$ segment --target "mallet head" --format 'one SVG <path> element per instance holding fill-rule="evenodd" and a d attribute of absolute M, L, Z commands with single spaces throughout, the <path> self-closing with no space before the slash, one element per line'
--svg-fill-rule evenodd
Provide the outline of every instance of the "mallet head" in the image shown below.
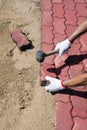
<path fill-rule="evenodd" d="M 42 50 L 38 50 L 36 53 L 36 60 L 41 63 L 42 62 L 44 61 L 46 55 Z"/>

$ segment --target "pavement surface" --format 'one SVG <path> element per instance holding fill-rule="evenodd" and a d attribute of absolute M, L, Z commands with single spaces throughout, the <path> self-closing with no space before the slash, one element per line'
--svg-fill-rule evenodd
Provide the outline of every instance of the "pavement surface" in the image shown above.
<path fill-rule="evenodd" d="M 42 0 L 42 41 L 41 46 L 43 51 L 46 52 L 53 50 L 57 43 L 62 41 L 71 35 L 80 24 L 87 19 L 87 0 Z M 87 86 L 81 86 L 81 87 L 63 90 L 55 94 L 56 112 L 56 130 L 87 130 Z M 62 80 L 66 80 L 70 78 L 72 78 L 78 75 L 79 75 L 85 71 L 87 71 L 87 33 L 82 36 L 73 42 L 71 49 L 69 50 L 68 54 L 64 54 L 64 55 L 60 57 L 57 55 L 53 55 L 45 58 L 44 62 L 42 63 L 41 64 L 41 80 L 43 81 L 45 76 L 48 75 L 52 77 L 56 77 Z"/>

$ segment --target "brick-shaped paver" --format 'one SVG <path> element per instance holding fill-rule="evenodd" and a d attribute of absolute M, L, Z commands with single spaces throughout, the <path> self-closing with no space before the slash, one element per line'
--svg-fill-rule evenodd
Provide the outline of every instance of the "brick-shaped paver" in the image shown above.
<path fill-rule="evenodd" d="M 71 95 L 67 94 L 68 95 L 62 94 L 62 97 L 60 93 L 56 95 L 55 98 L 55 102 L 61 102 L 66 103 L 70 103 L 70 96 Z M 68 91 L 68 90 L 67 89 L 67 91 Z"/>
<path fill-rule="evenodd" d="M 72 107 L 71 103 L 66 103 L 58 102 L 56 105 L 56 114 L 57 118 L 56 116 L 57 120 L 57 123 L 56 130 L 71 130 L 73 125 L 73 122 L 71 114 Z"/>
<path fill-rule="evenodd" d="M 87 104 L 86 100 L 83 100 L 85 99 L 77 96 L 71 96 L 71 100 L 73 105 L 73 108 L 72 113 L 73 117 L 78 117 L 76 116 L 83 118 L 87 118 Z"/>
<path fill-rule="evenodd" d="M 59 4 L 55 3 L 53 5 L 53 17 L 57 17 L 62 18 L 64 15 L 64 10 L 62 9 L 64 5 L 62 4 L 61 4 L 57 3 Z"/>
<path fill-rule="evenodd" d="M 71 25 L 77 25 L 77 24 L 76 21 L 77 23 L 76 11 L 75 10 L 71 11 L 73 10 L 66 10 L 65 16 L 66 20 L 66 24 Z"/>
<path fill-rule="evenodd" d="M 77 28 L 83 21 L 87 20 L 87 0 L 42 0 L 42 34 L 41 47 L 44 52 L 48 52 L 55 48 L 56 44 L 57 44 L 70 36 Z M 57 93 L 56 94 L 54 98 L 55 99 L 56 107 L 56 130 L 86 130 L 87 128 L 87 86 L 79 86 L 78 88 L 66 89 Z M 62 80 L 66 80 L 75 76 L 79 75 L 85 71 L 87 71 L 87 33 L 82 36 L 74 41 L 68 53 L 60 57 L 56 54 L 49 57 L 46 57 L 43 63 L 41 63 L 41 81 L 45 80 L 45 76 L 57 77 L 58 78 Z"/>
<path fill-rule="evenodd" d="M 44 62 L 43 64 L 42 62 L 41 69 L 41 79 L 42 81 L 45 80 L 45 76 L 50 76 L 56 78 L 56 74 L 54 73 L 55 71 L 55 66 L 53 65 L 48 64 Z"/>
<path fill-rule="evenodd" d="M 61 56 L 56 55 L 55 60 L 54 58 L 55 65 L 56 67 L 65 66 L 65 60 L 66 60 L 68 56 L 69 55 L 65 54 L 64 55 L 60 57 Z"/>
<path fill-rule="evenodd" d="M 82 64 L 76 65 L 78 64 L 70 66 L 69 73 L 70 77 L 72 78 L 81 74 L 82 74 L 83 70 L 83 68 Z"/>
<path fill-rule="evenodd" d="M 84 4 L 80 3 L 76 3 L 77 16 L 87 17 L 87 3 Z"/>
<path fill-rule="evenodd" d="M 63 0 L 64 5 L 65 7 L 64 6 L 65 11 L 68 10 L 74 10 L 75 8 L 75 4 L 73 0 Z"/>
<path fill-rule="evenodd" d="M 75 117 L 77 118 L 74 118 L 74 124 L 75 122 L 73 129 L 74 130 L 86 130 L 87 128 L 87 118 L 83 119 L 79 117 Z"/>
<path fill-rule="evenodd" d="M 53 43 L 53 39 L 54 37 L 52 31 L 53 31 L 53 27 L 47 26 L 42 26 L 42 43 L 45 42 L 51 44 Z"/>
<path fill-rule="evenodd" d="M 53 1 L 49 0 L 42 0 L 42 12 L 43 10 L 50 11 L 52 10 L 52 3 L 51 2 Z"/>
<path fill-rule="evenodd" d="M 58 34 L 57 33 L 61 34 L 65 34 L 65 24 L 64 23 L 65 19 L 63 17 L 62 19 L 55 17 L 54 20 L 53 24 L 54 28 L 54 34 Z M 61 26 L 60 27 L 60 25 L 61 25 Z"/>
<path fill-rule="evenodd" d="M 52 15 L 52 11 L 43 11 L 42 14 L 42 25 L 51 26 L 52 26 L 52 20 L 53 22 Z"/>

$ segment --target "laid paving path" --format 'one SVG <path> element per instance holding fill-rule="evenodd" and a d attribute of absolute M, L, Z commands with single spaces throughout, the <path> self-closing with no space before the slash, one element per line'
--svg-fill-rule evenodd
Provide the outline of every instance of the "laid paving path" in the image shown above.
<path fill-rule="evenodd" d="M 44 52 L 48 52 L 54 49 L 54 48 L 58 42 L 62 41 L 66 38 L 70 36 L 73 32 L 81 23 L 87 19 L 87 0 L 42 0 L 42 41 L 41 45 Z M 56 111 L 56 130 L 87 130 L 87 86 L 83 86 L 77 88 L 71 89 L 67 89 L 58 93 L 55 95 Z M 43 81 L 46 75 L 48 75 L 52 77 L 56 77 L 62 80 L 66 80 L 70 78 L 74 77 L 82 73 L 87 70 L 87 33 L 86 33 L 78 39 L 74 41 L 74 42 L 71 48 L 68 53 L 69 54 L 64 54 L 61 58 L 57 55 L 53 55 L 46 58 L 45 57 L 45 61 L 41 64 L 41 80 Z"/>

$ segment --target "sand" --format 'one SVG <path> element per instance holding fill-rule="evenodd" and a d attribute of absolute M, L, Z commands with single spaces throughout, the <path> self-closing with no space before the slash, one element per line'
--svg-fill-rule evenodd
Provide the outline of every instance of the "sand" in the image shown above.
<path fill-rule="evenodd" d="M 40 86 L 40 66 L 37 62 L 35 58 L 36 50 L 40 49 L 41 43 L 41 0 L 0 0 L 0 130 L 54 130 L 55 128 L 55 107 L 54 96 L 44 90 L 44 88 Z M 34 47 L 23 52 L 21 52 L 12 40 L 11 35 L 10 37 L 10 32 L 17 28 L 19 28 L 25 33 L 29 40 L 31 40 Z"/>

